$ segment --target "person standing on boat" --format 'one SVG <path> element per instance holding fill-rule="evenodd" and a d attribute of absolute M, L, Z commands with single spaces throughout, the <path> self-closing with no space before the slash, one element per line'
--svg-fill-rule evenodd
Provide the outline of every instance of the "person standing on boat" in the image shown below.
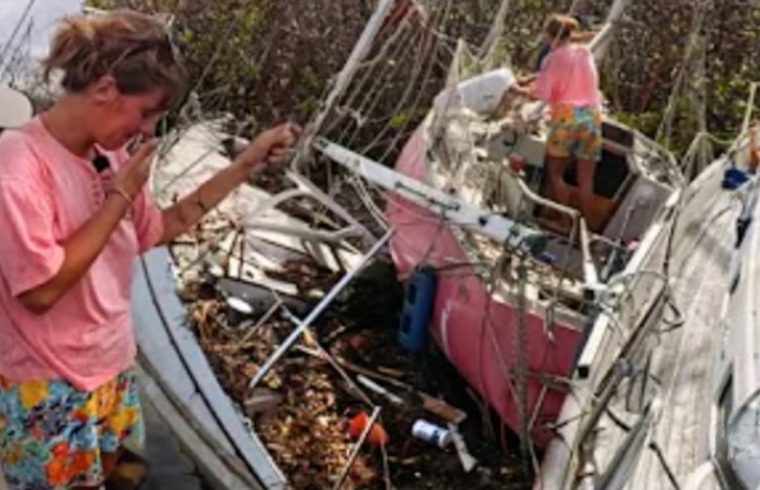
<path fill-rule="evenodd" d="M 553 46 L 550 53 L 546 57 L 532 87 L 524 86 L 515 88 L 519 92 L 539 99 L 549 104 L 550 114 L 545 164 L 549 195 L 555 201 L 567 205 L 571 204 L 571 192 L 564 178 L 565 171 L 571 163 L 576 162 L 580 210 L 587 221 L 593 221 L 593 186 L 596 163 L 600 160 L 602 147 L 599 78 L 593 55 L 586 45 L 573 41 L 573 34 L 578 30 L 578 23 L 574 18 L 563 15 L 554 15 L 549 19 L 544 32 L 545 41 Z M 563 229 L 569 228 L 569 218 L 558 225 Z"/>
<path fill-rule="evenodd" d="M 130 156 L 124 148 L 136 138 L 152 138 L 160 117 L 184 95 L 186 72 L 163 24 L 152 17 L 128 11 L 66 18 L 59 27 L 44 65 L 48 75 L 59 71 L 64 94 L 51 108 L 17 130 L 6 130 L 0 137 L 0 335 L 0 466 L 11 489 L 100 488 L 103 483 L 121 477 L 121 488 L 131 488 L 119 466 L 124 461 L 125 446 L 140 448 L 143 429 L 133 365 L 137 351 L 130 312 L 130 293 L 134 258 L 153 247 L 165 244 L 198 222 L 202 216 L 254 173 L 282 160 L 287 149 L 294 144 L 298 128 L 287 123 L 264 132 L 226 168 L 164 212 L 156 208 L 145 185 L 157 144 L 155 140 L 145 142 Z"/>

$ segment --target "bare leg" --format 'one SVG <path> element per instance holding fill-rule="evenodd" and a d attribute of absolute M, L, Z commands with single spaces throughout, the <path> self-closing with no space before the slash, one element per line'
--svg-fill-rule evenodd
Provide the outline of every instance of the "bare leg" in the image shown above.
<path fill-rule="evenodd" d="M 596 162 L 592 161 L 577 161 L 577 169 L 580 203 L 580 210 L 583 216 L 586 220 L 589 226 L 593 227 L 598 224 L 589 222 L 594 217 L 593 200 L 593 190 L 594 178 L 596 166 Z"/>
<path fill-rule="evenodd" d="M 112 475 L 115 468 L 124 450 L 120 448 L 114 452 L 110 453 L 102 453 L 103 476 L 107 479 Z"/>
<path fill-rule="evenodd" d="M 564 179 L 565 172 L 568 166 L 573 161 L 568 157 L 559 157 L 547 155 L 546 161 L 547 171 L 547 178 L 549 197 L 561 204 L 568 205 L 570 200 L 570 193 L 567 185 Z"/>
<path fill-rule="evenodd" d="M 116 488 L 120 488 L 129 489 L 138 487 L 147 477 L 148 473 L 148 469 L 147 464 L 140 455 L 131 452 L 120 447 L 116 452 L 104 454 L 103 459 L 103 470 L 106 481 Z"/>
<path fill-rule="evenodd" d="M 103 473 L 104 479 L 108 479 L 111 475 L 115 468 L 122 451 L 121 448 L 115 452 L 111 453 L 102 453 L 102 461 Z M 73 490 L 98 490 L 104 487 L 101 485 L 99 486 L 78 486 L 73 488 Z"/>
<path fill-rule="evenodd" d="M 572 159 L 568 157 L 559 157 L 547 155 L 545 162 L 546 168 L 546 195 L 551 199 L 563 205 L 569 205 L 570 201 L 570 191 L 564 179 L 565 172 Z M 565 228 L 569 229 L 571 223 L 569 217 L 561 214 L 559 220 L 554 220 L 556 225 L 559 229 L 555 231 L 560 231 Z M 550 212 L 549 216 L 557 216 L 556 212 Z"/>

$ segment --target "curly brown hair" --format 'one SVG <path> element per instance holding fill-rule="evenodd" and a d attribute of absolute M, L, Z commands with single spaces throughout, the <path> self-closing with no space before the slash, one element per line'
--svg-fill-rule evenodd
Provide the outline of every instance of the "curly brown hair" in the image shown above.
<path fill-rule="evenodd" d="M 62 74 L 61 84 L 64 89 L 74 93 L 81 92 L 105 75 L 112 75 L 120 92 L 127 94 L 139 94 L 158 89 L 164 92 L 163 106 L 167 108 L 175 105 L 185 96 L 187 72 L 182 59 L 172 43 L 169 32 L 162 22 L 151 16 L 127 10 L 118 10 L 101 14 L 69 16 L 61 20 L 51 45 L 50 53 L 43 63 L 45 78 L 49 79 L 52 72 L 60 70 Z"/>
<path fill-rule="evenodd" d="M 563 41 L 569 38 L 579 27 L 578 21 L 574 18 L 570 16 L 561 14 L 555 14 L 550 17 L 545 26 L 544 31 L 551 38 L 558 41 Z"/>

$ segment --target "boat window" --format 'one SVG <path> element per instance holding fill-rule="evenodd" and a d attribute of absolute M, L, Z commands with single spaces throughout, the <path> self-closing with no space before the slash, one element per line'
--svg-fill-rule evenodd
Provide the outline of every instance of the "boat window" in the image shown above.
<path fill-rule="evenodd" d="M 633 149 L 635 138 L 633 131 L 611 120 L 603 121 L 602 128 L 602 134 L 607 145 L 618 149 L 618 152 L 623 153 L 627 153 Z"/>

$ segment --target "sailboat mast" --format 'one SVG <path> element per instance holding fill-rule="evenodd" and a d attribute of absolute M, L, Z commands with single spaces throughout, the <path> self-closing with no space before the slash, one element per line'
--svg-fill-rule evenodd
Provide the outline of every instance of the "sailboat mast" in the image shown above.
<path fill-rule="evenodd" d="M 293 165 L 297 167 L 301 159 L 310 154 L 312 142 L 326 120 L 332 112 L 339 99 L 345 92 L 351 83 L 362 60 L 366 55 L 380 30 L 386 17 L 395 4 L 395 0 L 381 0 L 367 23 L 365 28 L 342 69 L 337 76 L 335 82 L 320 111 L 306 128 L 297 149 L 297 155 Z"/>
<path fill-rule="evenodd" d="M 601 62 L 607 53 L 610 43 L 618 28 L 619 22 L 625 10 L 631 2 L 630 0 L 615 0 L 609 11 L 603 27 L 591 42 L 589 47 L 594 54 L 595 59 L 597 63 Z"/>

